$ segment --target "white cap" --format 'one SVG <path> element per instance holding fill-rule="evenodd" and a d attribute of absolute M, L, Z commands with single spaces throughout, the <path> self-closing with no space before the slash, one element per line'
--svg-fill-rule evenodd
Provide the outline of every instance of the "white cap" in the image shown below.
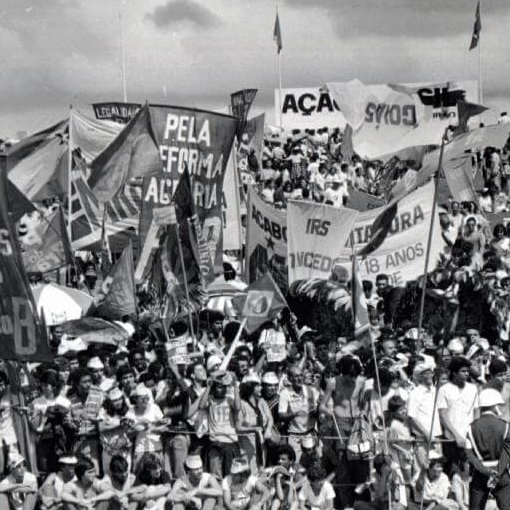
<path fill-rule="evenodd" d="M 303 448 L 305 448 L 309 449 L 314 447 L 315 445 L 315 441 L 313 437 L 309 435 L 308 435 L 304 437 L 303 436 L 301 443 Z"/>
<path fill-rule="evenodd" d="M 267 372 L 263 374 L 262 379 L 262 383 L 265 384 L 274 385 L 279 384 L 279 380 L 278 377 L 275 372 Z"/>
<path fill-rule="evenodd" d="M 413 372 L 415 376 L 416 376 L 420 375 L 427 371 L 433 371 L 434 367 L 430 364 L 426 362 L 423 362 L 416 365 Z"/>
<path fill-rule="evenodd" d="M 132 394 L 133 397 L 145 396 L 152 397 L 152 394 L 151 390 L 144 385 L 142 384 L 138 384 L 134 390 Z"/>
<path fill-rule="evenodd" d="M 18 452 L 15 451 L 9 454 L 8 463 L 9 468 L 13 468 L 25 462 L 25 460 L 23 456 L 18 453 Z"/>
<path fill-rule="evenodd" d="M 447 346 L 448 350 L 453 354 L 462 354 L 464 351 L 464 347 L 460 339 L 458 338 L 455 338 L 451 339 Z"/>
<path fill-rule="evenodd" d="M 253 382 L 251 383 L 261 384 L 261 380 L 259 376 L 256 372 L 250 372 L 242 379 L 242 383 L 246 383 Z"/>
<path fill-rule="evenodd" d="M 443 456 L 436 451 L 434 450 L 430 450 L 428 456 L 429 461 L 440 459 L 443 459 Z"/>
<path fill-rule="evenodd" d="M 209 356 L 206 363 L 206 367 L 207 371 L 210 371 L 222 363 L 222 359 L 217 355 L 213 355 L 215 354 Z"/>
<path fill-rule="evenodd" d="M 202 458 L 198 455 L 190 455 L 186 458 L 185 463 L 186 467 L 190 469 L 198 469 L 203 467 Z"/>
<path fill-rule="evenodd" d="M 104 367 L 104 365 L 99 357 L 91 357 L 87 364 L 87 367 L 91 369 L 103 369 Z"/>
<path fill-rule="evenodd" d="M 236 474 L 244 472 L 249 470 L 250 469 L 247 461 L 245 458 L 234 458 L 231 465 L 231 474 Z"/>
<path fill-rule="evenodd" d="M 76 465 L 78 462 L 77 458 L 75 456 L 69 455 L 64 455 L 58 458 L 58 462 L 59 464 L 72 465 Z"/>
<path fill-rule="evenodd" d="M 124 395 L 122 391 L 116 386 L 108 391 L 106 395 L 108 399 L 112 401 L 121 399 Z"/>
<path fill-rule="evenodd" d="M 411 329 L 407 330 L 404 336 L 406 339 L 417 340 L 418 340 L 419 333 L 418 328 L 409 328 Z"/>
<path fill-rule="evenodd" d="M 504 401 L 500 393 L 496 390 L 492 388 L 487 388 L 480 391 L 479 397 L 479 407 L 491 407 L 499 405 L 504 405 Z"/>

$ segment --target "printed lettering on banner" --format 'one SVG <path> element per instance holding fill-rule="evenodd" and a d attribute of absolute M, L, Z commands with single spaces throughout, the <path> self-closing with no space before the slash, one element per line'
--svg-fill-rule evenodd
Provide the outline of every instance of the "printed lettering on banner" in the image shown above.
<path fill-rule="evenodd" d="M 363 259 L 359 259 L 360 275 L 361 279 L 375 281 L 378 274 L 387 274 L 394 286 L 403 286 L 406 282 L 414 280 L 424 273 L 426 247 L 429 231 L 432 211 L 433 189 L 433 183 L 431 182 L 402 199 L 398 204 L 398 210 L 388 235 L 381 246 L 374 252 Z M 370 241 L 372 224 L 381 212 L 381 208 L 372 210 L 359 213 L 350 237 L 343 248 L 339 257 L 342 265 L 346 268 L 350 268 L 350 257 L 352 252 L 351 240 L 357 252 Z M 437 211 L 436 210 L 429 265 L 429 270 L 435 267 L 440 254 L 444 246 L 444 242 L 440 234 L 441 230 Z"/>
<path fill-rule="evenodd" d="M 341 263 L 340 253 L 348 238 L 358 215 L 357 211 L 346 208 L 341 208 L 308 202 L 290 201 L 287 208 L 288 258 L 289 284 L 297 280 L 315 278 L 329 279 L 335 266 Z"/>
<path fill-rule="evenodd" d="M 266 360 L 268 363 L 277 362 L 281 362 L 287 357 L 286 348 L 286 339 L 284 333 L 281 331 L 276 331 L 272 329 L 264 330 L 259 341 L 260 345 L 263 345 L 266 355 Z"/>

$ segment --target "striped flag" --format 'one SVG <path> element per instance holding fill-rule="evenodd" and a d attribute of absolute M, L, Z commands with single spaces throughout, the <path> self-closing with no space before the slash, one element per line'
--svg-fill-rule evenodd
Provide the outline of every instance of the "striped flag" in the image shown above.
<path fill-rule="evenodd" d="M 280 25 L 278 12 L 277 12 L 274 26 L 273 37 L 277 47 L 277 53 L 279 54 L 283 48 L 282 39 L 281 29 Z"/>
<path fill-rule="evenodd" d="M 469 49 L 470 51 L 477 47 L 479 40 L 481 30 L 482 26 L 481 24 L 480 7 L 480 1 L 478 1 L 477 4 L 475 15 L 475 22 L 474 24 L 472 37 Z"/>

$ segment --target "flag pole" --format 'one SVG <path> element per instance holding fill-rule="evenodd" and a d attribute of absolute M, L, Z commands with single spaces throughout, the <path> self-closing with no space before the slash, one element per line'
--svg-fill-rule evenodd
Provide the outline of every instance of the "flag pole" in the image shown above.
<path fill-rule="evenodd" d="M 177 242 L 182 272 L 184 286 L 186 299 L 187 300 L 188 316 L 190 331 L 193 341 L 193 347 L 195 351 L 197 344 L 197 338 L 195 337 L 194 330 L 193 320 L 191 308 L 191 304 L 188 285 L 186 272 L 181 240 L 180 237 L 179 224 L 177 221 L 174 225 L 176 232 Z"/>
<path fill-rule="evenodd" d="M 73 152 L 73 146 L 72 133 L 73 121 L 72 123 L 73 115 L 73 107 L 71 104 L 69 108 L 68 139 L 68 166 L 67 170 L 68 178 L 68 187 L 67 191 L 68 197 L 68 237 L 71 246 L 72 244 L 72 202 L 71 198 L 72 192 L 72 174 Z"/>
<path fill-rule="evenodd" d="M 478 37 L 478 47 L 479 51 L 478 52 L 479 60 L 478 64 L 479 64 L 479 80 L 478 101 L 479 104 L 483 104 L 483 63 L 482 44 L 481 37 Z M 480 8 L 479 7 L 480 21 L 482 17 L 482 7 L 483 1 L 479 0 L 479 4 Z M 482 119 L 482 113 L 480 113 L 480 122 Z"/>
<path fill-rule="evenodd" d="M 120 10 L 119 13 L 120 30 L 121 46 L 121 70 L 122 76 L 123 98 L 123 102 L 127 104 L 127 92 L 126 77 L 125 54 L 124 31 L 123 19 L 122 14 L 122 10 Z M 124 0 L 122 3 L 122 7 L 124 7 Z"/>
<path fill-rule="evenodd" d="M 278 67 L 279 89 L 279 120 L 280 132 L 284 131 L 283 130 L 282 111 L 282 55 L 283 47 L 278 47 L 277 53 L 278 63 Z M 278 27 L 280 31 L 281 29 L 279 22 L 278 9 L 278 3 L 276 3 L 276 15 L 278 22 Z M 281 38 L 281 32 L 280 35 Z"/>
<path fill-rule="evenodd" d="M 427 282 L 427 277 L 430 255 L 432 240 L 435 215 L 436 211 L 439 186 L 439 179 L 442 167 L 444 148 L 447 135 L 447 127 L 443 134 L 441 144 L 437 170 L 434 176 L 434 190 L 432 207 L 427 245 L 424 268 L 421 298 L 418 327 L 418 338 L 422 339 L 422 330 Z"/>
<path fill-rule="evenodd" d="M 235 200 L 236 202 L 236 212 L 238 223 L 239 249 L 239 258 L 241 266 L 241 273 L 244 273 L 243 262 L 242 250 L 243 246 L 242 227 L 241 217 L 240 196 L 240 188 L 239 173 L 237 161 L 238 142 L 235 137 L 234 142 L 233 162 L 234 174 Z"/>

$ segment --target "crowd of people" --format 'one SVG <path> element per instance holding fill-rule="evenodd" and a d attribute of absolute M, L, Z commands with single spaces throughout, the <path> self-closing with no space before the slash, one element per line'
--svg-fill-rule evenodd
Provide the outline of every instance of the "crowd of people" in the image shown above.
<path fill-rule="evenodd" d="M 0 364 L 0 474 L 0 509 L 18 510 L 143 509 L 210 510 L 272 510 L 393 509 L 458 510 L 510 507 L 510 386 L 507 315 L 502 318 L 497 334 L 484 339 L 479 328 L 463 328 L 457 324 L 437 335 L 425 321 L 422 331 L 412 324 L 406 329 L 397 328 L 395 319 L 403 292 L 381 273 L 374 284 L 363 282 L 373 328 L 374 345 L 344 338 L 325 339 L 319 328 L 311 329 L 288 308 L 249 335 L 243 330 L 240 343 L 232 347 L 241 322 L 216 310 L 204 309 L 193 318 L 193 329 L 185 318 L 174 321 L 165 335 L 152 328 L 141 308 L 138 317 L 125 317 L 123 326 L 131 338 L 114 346 L 81 341 L 65 333 L 59 325 L 48 328 L 54 362 L 28 365 L 22 369 L 24 405 L 14 399 L 11 362 Z M 263 199 L 282 209 L 289 199 L 309 199 L 343 207 L 353 189 L 382 197 L 388 184 L 386 165 L 343 156 L 341 131 L 324 129 L 296 134 L 285 143 L 265 140 L 260 169 L 256 161 L 249 165 Z M 475 271 L 492 270 L 494 288 L 503 292 L 509 284 L 510 229 L 499 223 L 492 233 L 481 199 L 478 210 L 474 204 L 442 203 L 440 213 L 446 259 L 460 251 L 470 255 L 464 265 Z M 493 212 L 494 197 L 509 190 L 507 149 L 487 149 L 479 159 Z M 190 355 L 185 362 L 172 362 L 169 353 L 173 340 L 185 338 Z M 100 268 L 90 262 L 79 285 L 95 293 Z M 283 360 L 269 360 L 270 345 L 285 344 Z M 19 425 L 21 419 L 28 423 L 28 442 L 35 454 L 29 456 Z M 393 182 L 409 165 L 399 161 L 391 170 Z M 230 264 L 225 264 L 225 279 L 240 280 Z M 453 290 L 448 299 L 459 299 Z"/>

